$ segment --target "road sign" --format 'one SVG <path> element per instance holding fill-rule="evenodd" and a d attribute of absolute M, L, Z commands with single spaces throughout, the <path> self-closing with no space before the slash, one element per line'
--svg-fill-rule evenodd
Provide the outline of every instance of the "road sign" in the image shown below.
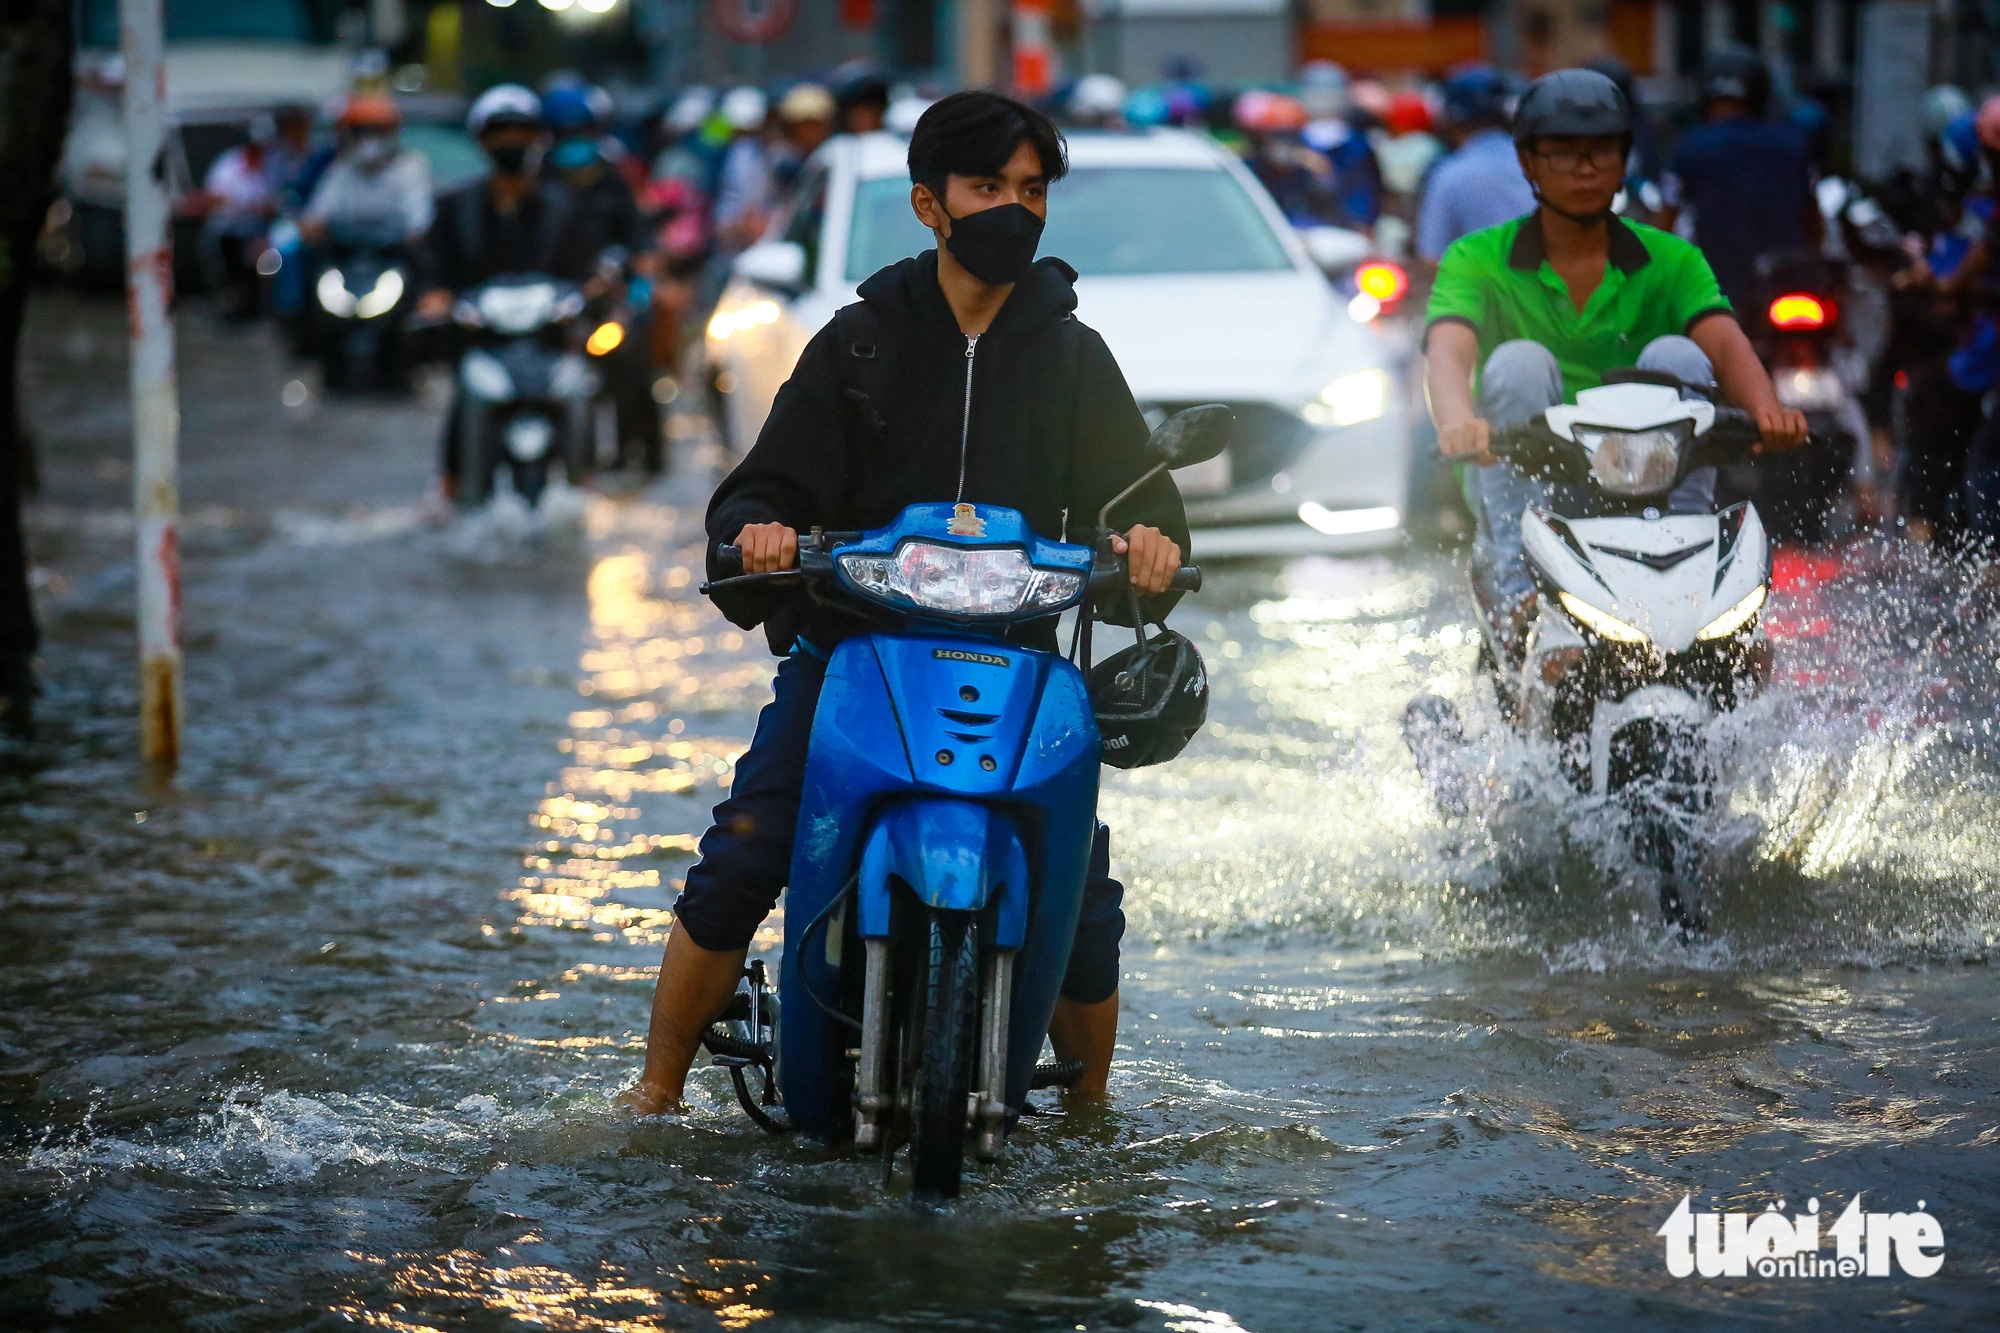
<path fill-rule="evenodd" d="M 712 0 L 711 17 L 717 29 L 724 35 L 737 42 L 752 45 L 761 45 L 774 40 L 789 30 L 797 16 L 797 0 Z"/>

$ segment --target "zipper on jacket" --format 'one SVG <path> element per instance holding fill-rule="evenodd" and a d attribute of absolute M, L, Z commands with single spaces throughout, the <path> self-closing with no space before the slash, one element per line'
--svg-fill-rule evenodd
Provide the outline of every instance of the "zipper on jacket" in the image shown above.
<path fill-rule="evenodd" d="M 966 366 L 961 435 L 961 461 L 956 500 L 963 502 L 966 478 L 972 398 L 973 376 L 976 345 L 981 334 L 966 335 Z"/>

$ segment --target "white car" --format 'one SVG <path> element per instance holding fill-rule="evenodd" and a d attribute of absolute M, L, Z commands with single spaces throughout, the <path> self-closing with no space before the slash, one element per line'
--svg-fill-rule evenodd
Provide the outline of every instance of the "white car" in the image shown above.
<path fill-rule="evenodd" d="M 1356 319 L 1256 179 L 1220 145 L 1183 131 L 1138 134 L 1077 133 L 1070 138 L 1071 173 L 1051 190 L 1048 222 L 1039 253 L 1064 258 L 1078 273 L 1079 318 L 1103 335 L 1150 421 L 1198 403 L 1224 402 L 1237 411 L 1236 432 L 1226 455 L 1177 473 L 1201 558 L 1367 550 L 1400 543 L 1409 481 L 1408 404 L 1399 364 L 1408 353 L 1390 335 Z M 705 353 L 732 449 L 747 450 L 804 346 L 875 270 L 935 244 L 910 209 L 905 139 L 876 134 L 832 139 L 808 164 L 764 240 L 743 253 L 707 327 Z"/>

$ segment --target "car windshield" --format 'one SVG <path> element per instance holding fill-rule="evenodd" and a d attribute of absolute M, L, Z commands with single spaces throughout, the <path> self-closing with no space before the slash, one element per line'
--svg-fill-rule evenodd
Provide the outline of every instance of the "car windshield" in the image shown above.
<path fill-rule="evenodd" d="M 1048 224 L 1038 253 L 1063 258 L 1083 276 L 1275 271 L 1292 267 L 1286 251 L 1250 195 L 1225 171 L 1205 168 L 1089 167 L 1075 169 L 1051 190 Z M 908 179 L 893 177 L 861 181 L 857 192 L 846 265 L 846 280 L 856 283 L 890 263 L 933 246 L 933 238 L 911 213 Z"/>

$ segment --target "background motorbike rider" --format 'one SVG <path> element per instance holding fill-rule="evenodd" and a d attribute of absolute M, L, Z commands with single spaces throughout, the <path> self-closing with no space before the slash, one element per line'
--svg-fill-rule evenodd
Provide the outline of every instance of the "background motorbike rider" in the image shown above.
<path fill-rule="evenodd" d="M 542 100 L 543 120 L 553 139 L 543 159 L 543 174 L 566 189 L 573 198 L 574 210 L 566 243 L 599 260 L 614 250 L 624 256 L 622 275 L 600 263 L 584 284 L 584 295 L 594 303 L 626 302 L 632 332 L 602 362 L 617 418 L 618 463 L 642 459 L 650 471 L 659 472 L 662 459 L 660 409 L 653 397 L 650 359 L 653 286 L 657 271 L 653 234 L 626 179 L 605 157 L 601 118 L 586 89 L 566 86 L 550 90 Z"/>
<path fill-rule="evenodd" d="M 738 544 L 745 573 L 791 567 L 800 528 L 858 529 L 885 524 L 910 503 L 956 498 L 1017 508 L 1038 533 L 1061 535 L 1066 511 L 1079 526 L 1143 471 L 1147 426 L 1102 338 L 1075 319 L 1074 271 L 1057 259 L 1032 260 L 1046 214 L 1046 189 L 1068 169 L 1061 134 L 1041 112 L 993 92 L 964 91 L 926 110 L 909 143 L 913 211 L 938 236 L 938 248 L 880 270 L 806 348 L 751 452 L 716 491 L 707 514 L 711 575 L 719 575 L 715 545 Z M 732 621 L 747 628 L 762 622 L 780 664 L 774 692 L 685 883 L 659 975 L 644 1074 L 621 1100 L 649 1115 L 676 1105 L 701 1032 L 735 991 L 750 940 L 786 881 L 810 734 L 829 649 L 868 623 L 829 606 L 757 589 L 717 598 Z M 1100 826 L 1079 928 L 1050 1033 L 1058 1058 L 1086 1064 L 1070 1095 L 1101 1098 L 1116 1035 L 1121 886 L 1109 877 L 1108 838 Z M 1116 540 L 1151 619 L 1173 604 L 1166 591 L 1189 540 L 1178 491 L 1163 472 L 1127 502 L 1144 520 Z M 1024 627 L 1021 640 L 1054 650 L 1055 624 L 1047 619 Z"/>
<path fill-rule="evenodd" d="M 1704 123 L 1679 136 L 1665 180 L 1662 225 L 1671 229 L 1681 208 L 1693 208 L 1693 239 L 1706 256 L 1724 295 L 1735 305 L 1748 310 L 1756 299 L 1756 265 L 1759 255 L 1819 246 L 1824 224 L 1813 188 L 1810 144 L 1794 124 L 1765 119 L 1771 92 L 1771 74 L 1760 59 L 1744 48 L 1718 50 L 1703 62 L 1700 87 Z"/>
<path fill-rule="evenodd" d="M 541 273 L 582 284 L 592 275 L 597 254 L 575 241 L 573 221 L 577 211 L 574 196 L 561 184 L 537 178 L 544 135 L 540 101 L 532 91 L 519 85 L 499 85 L 482 94 L 469 111 L 468 126 L 493 165 L 489 174 L 439 197 L 434 221 L 421 252 L 424 291 L 419 301 L 418 318 L 440 322 L 449 318 L 455 295 L 504 274 Z M 446 499 L 455 496 L 458 484 L 456 407 L 444 428 L 442 484 Z"/>
<path fill-rule="evenodd" d="M 1506 86 L 1498 70 L 1483 64 L 1457 70 L 1442 84 L 1443 123 L 1451 151 L 1434 166 L 1425 182 L 1417 214 L 1415 254 L 1427 269 L 1436 265 L 1449 245 L 1464 235 L 1523 216 L 1534 208 L 1534 199 L 1507 131 Z"/>
<path fill-rule="evenodd" d="M 348 97 L 336 122 L 345 144 L 322 176 L 298 219 L 301 235 L 309 245 L 323 244 L 330 230 L 346 228 L 390 229 L 408 244 L 416 244 L 431 227 L 434 203 L 428 162 L 421 154 L 403 149 L 400 141 L 401 113 L 393 99 L 381 93 Z"/>
<path fill-rule="evenodd" d="M 1513 121 L 1518 157 L 1538 201 L 1534 214 L 1463 238 L 1445 251 L 1426 316 L 1427 387 L 1443 453 L 1480 464 L 1468 472 L 1468 501 L 1475 515 L 1474 589 L 1499 641 L 1518 660 L 1537 603 L 1521 548 L 1521 514 L 1529 505 L 1558 506 L 1566 497 L 1495 462 L 1487 447 L 1493 427 L 1511 427 L 1602 382 L 1605 371 L 1631 365 L 1671 372 L 1690 385 L 1716 385 L 1726 398 L 1756 415 L 1766 448 L 1795 448 L 1808 432 L 1803 414 L 1780 406 L 1767 375 L 1699 250 L 1669 233 L 1611 214 L 1630 148 L 1632 109 L 1613 81 L 1593 71 L 1566 68 L 1540 78 L 1523 95 Z M 1675 508 L 1705 509 L 1712 500 L 1714 469 L 1697 470 L 1671 500 Z"/>

